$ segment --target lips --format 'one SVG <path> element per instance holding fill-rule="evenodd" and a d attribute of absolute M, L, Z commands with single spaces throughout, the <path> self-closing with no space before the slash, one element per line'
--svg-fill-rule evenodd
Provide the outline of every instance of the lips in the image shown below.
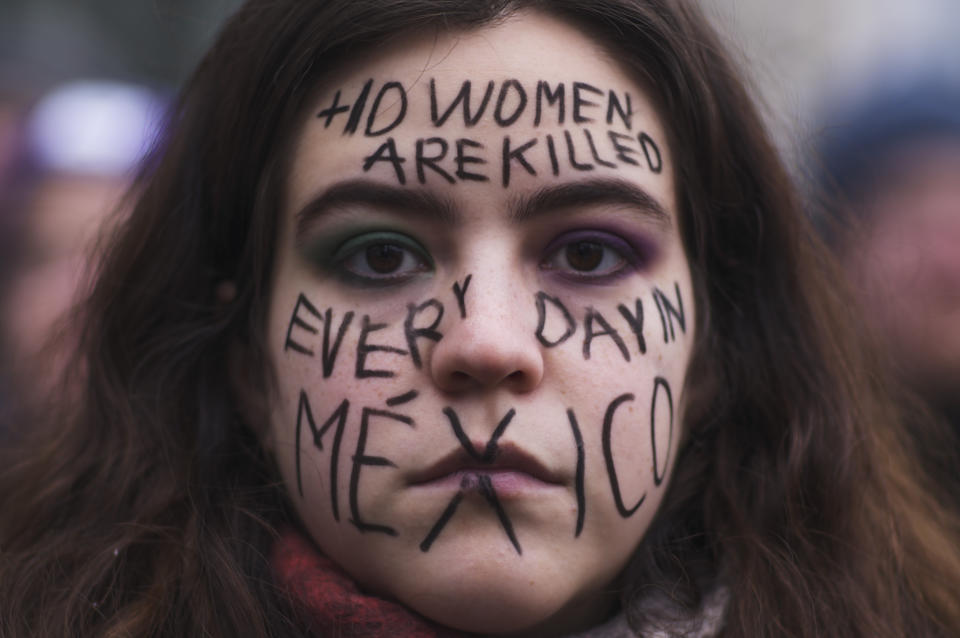
<path fill-rule="evenodd" d="M 490 463 L 477 462 L 462 448 L 453 450 L 434 463 L 421 470 L 412 472 L 408 480 L 411 486 L 427 486 L 433 484 L 441 484 L 451 481 L 460 482 L 461 477 L 472 474 L 511 475 L 529 478 L 542 483 L 558 485 L 563 484 L 562 477 L 548 469 L 532 455 L 510 443 L 499 444 L 496 454 Z M 483 449 L 483 444 L 475 445 L 475 449 Z"/>

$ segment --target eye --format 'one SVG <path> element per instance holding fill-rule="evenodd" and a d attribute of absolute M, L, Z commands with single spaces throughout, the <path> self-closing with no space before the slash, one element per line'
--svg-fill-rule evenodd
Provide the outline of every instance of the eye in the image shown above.
<path fill-rule="evenodd" d="M 552 271 L 577 280 L 602 281 L 630 272 L 637 259 L 630 245 L 622 239 L 606 233 L 581 231 L 564 235 L 552 242 L 548 250 L 548 255 L 541 263 L 541 269 Z"/>
<path fill-rule="evenodd" d="M 352 282 L 371 285 L 387 285 L 399 283 L 422 273 L 429 272 L 433 269 L 433 265 L 425 250 L 414 240 L 403 234 L 391 232 L 374 232 L 364 234 L 350 239 L 337 248 L 332 259 L 335 270 Z"/>

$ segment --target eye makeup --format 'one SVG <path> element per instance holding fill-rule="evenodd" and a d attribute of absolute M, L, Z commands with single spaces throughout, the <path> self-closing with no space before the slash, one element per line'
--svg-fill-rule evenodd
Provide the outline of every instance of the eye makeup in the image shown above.
<path fill-rule="evenodd" d="M 303 256 L 320 270 L 337 278 L 347 285 L 362 287 L 384 287 L 403 283 L 419 275 L 434 271 L 434 262 L 428 251 L 418 242 L 404 233 L 380 228 L 372 229 L 354 229 L 326 236 L 304 244 L 301 250 Z"/>
<path fill-rule="evenodd" d="M 550 242 L 544 250 L 544 258 L 539 265 L 543 271 L 572 282 L 601 285 L 613 283 L 624 277 L 649 267 L 656 259 L 658 253 L 655 242 L 647 237 L 623 231 L 591 228 L 570 230 L 561 234 Z"/>

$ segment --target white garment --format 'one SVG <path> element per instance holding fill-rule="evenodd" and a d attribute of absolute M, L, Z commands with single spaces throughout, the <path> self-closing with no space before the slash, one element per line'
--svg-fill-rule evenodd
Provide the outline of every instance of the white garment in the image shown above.
<path fill-rule="evenodd" d="M 704 604 L 695 616 L 662 625 L 645 627 L 636 633 L 630 629 L 625 615 L 622 611 L 604 624 L 579 633 L 568 636 L 567 638 L 711 638 L 717 635 L 722 627 L 729 595 L 725 588 L 720 588 L 705 597 Z M 654 595 L 646 598 L 642 603 L 643 607 L 653 613 L 665 611 L 676 606 L 664 595 Z"/>

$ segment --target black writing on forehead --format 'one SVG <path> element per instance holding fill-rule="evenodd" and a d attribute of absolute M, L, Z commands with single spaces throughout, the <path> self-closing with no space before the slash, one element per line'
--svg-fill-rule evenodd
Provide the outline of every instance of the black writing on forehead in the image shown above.
<path fill-rule="evenodd" d="M 462 108 L 462 122 L 464 126 L 470 127 L 475 125 L 483 115 L 493 93 L 495 84 L 492 80 L 487 83 L 478 104 L 472 105 L 471 80 L 465 80 L 454 98 L 441 114 L 438 103 L 435 79 L 430 79 L 430 114 L 431 120 L 435 126 L 440 127 L 453 115 L 459 104 Z"/>
<path fill-rule="evenodd" d="M 538 143 L 538 139 L 531 139 L 520 145 L 515 148 L 511 148 L 511 143 L 510 136 L 504 136 L 503 140 L 502 159 L 502 184 L 504 188 L 508 187 L 510 183 L 510 176 L 513 162 L 517 163 L 530 175 L 536 176 L 537 173 L 533 166 L 529 163 L 524 155 L 525 152 Z"/>
<path fill-rule="evenodd" d="M 365 172 L 387 163 L 400 184 L 406 184 L 408 168 L 403 165 L 412 159 L 418 183 L 425 184 L 430 177 L 453 184 L 459 181 L 487 181 L 495 178 L 485 165 L 499 166 L 501 184 L 508 188 L 512 174 L 519 170 L 533 176 L 547 172 L 558 175 L 562 167 L 575 171 L 591 171 L 598 167 L 644 166 L 655 175 L 663 171 L 663 157 L 659 145 L 647 131 L 634 131 L 634 107 L 631 92 L 596 86 L 584 81 L 554 82 L 543 80 L 526 84 L 514 78 L 475 84 L 471 79 L 443 86 L 434 78 L 416 85 L 428 97 L 429 113 L 420 113 L 418 121 L 428 121 L 437 130 L 449 125 L 470 129 L 486 117 L 505 130 L 518 125 L 533 128 L 572 125 L 556 138 L 554 133 L 517 139 L 505 134 L 500 144 L 488 146 L 468 137 L 434 135 L 417 139 L 408 149 L 391 136 L 378 144 L 360 163 Z M 366 118 L 363 136 L 377 138 L 385 135 L 406 122 L 412 109 L 408 91 L 399 80 L 379 81 L 368 79 L 358 88 L 339 88 L 316 116 L 327 129 L 342 123 L 342 135 L 355 135 Z M 584 125 L 605 123 L 608 128 L 601 139 Z"/>
<path fill-rule="evenodd" d="M 551 89 L 550 84 L 542 80 L 537 82 L 536 97 L 536 102 L 534 120 L 534 126 L 539 126 L 544 108 L 554 107 L 556 114 L 556 122 L 559 126 L 564 124 L 565 110 L 565 85 L 561 82 Z"/>
<path fill-rule="evenodd" d="M 498 178 L 504 188 L 508 188 L 516 174 L 535 176 L 548 173 L 557 176 L 563 171 L 590 172 L 600 167 L 617 170 L 626 165 L 648 170 L 652 174 L 660 174 L 664 167 L 663 156 L 657 143 L 645 131 L 631 137 L 611 131 L 597 137 L 587 128 L 563 130 L 558 139 L 552 134 L 517 139 L 510 135 L 504 135 L 497 149 L 467 137 L 448 138 L 436 136 L 399 144 L 390 136 L 361 161 L 361 168 L 366 173 L 380 166 L 388 166 L 399 184 L 406 185 L 411 161 L 417 182 L 422 185 L 439 179 L 451 185 L 461 182 L 485 182 Z"/>
<path fill-rule="evenodd" d="M 569 100 L 573 123 L 579 124 L 603 121 L 630 131 L 634 114 L 632 97 L 628 91 L 602 89 L 583 81 L 553 82 L 542 80 L 527 85 L 514 78 L 477 84 L 469 79 L 453 85 L 440 86 L 433 77 L 427 84 L 419 84 L 428 93 L 430 122 L 439 129 L 449 122 L 472 128 L 487 114 L 500 126 L 506 128 L 520 122 L 537 127 L 549 120 L 549 124 L 564 125 Z M 383 135 L 400 125 L 406 118 L 409 101 L 408 91 L 401 82 L 394 80 L 378 83 L 371 77 L 358 89 L 351 90 L 337 89 L 332 99 L 315 115 L 328 128 L 342 121 L 344 135 L 354 135 L 366 114 L 365 136 L 372 137 Z"/>
<path fill-rule="evenodd" d="M 406 93 L 402 85 L 398 82 L 387 82 L 378 93 L 374 101 L 367 119 L 367 125 L 365 131 L 365 135 L 370 136 L 377 136 L 385 134 L 400 125 L 405 118 L 407 107 L 407 100 Z M 399 109 L 392 121 L 382 125 L 378 129 L 374 130 L 383 100 L 385 95 L 394 95 L 399 102 Z"/>
<path fill-rule="evenodd" d="M 452 119 L 458 124 L 468 127 L 475 126 L 487 112 L 493 95 L 498 95 L 492 110 L 492 120 L 502 127 L 509 127 L 519 122 L 537 127 L 544 123 L 563 125 L 566 118 L 568 99 L 573 122 L 579 124 L 605 120 L 608 125 L 615 125 L 632 131 L 633 103 L 630 92 L 619 92 L 613 89 L 602 89 L 585 82 L 577 81 L 570 83 L 539 80 L 535 85 L 525 85 L 517 79 L 507 79 L 500 82 L 488 81 L 483 88 L 475 90 L 470 80 L 464 80 L 454 92 L 439 86 L 435 79 L 431 79 L 429 86 L 430 118 L 435 127 L 442 127 Z M 547 123 L 548 111 L 553 111 Z"/>
<path fill-rule="evenodd" d="M 523 113 L 527 103 L 527 99 L 526 92 L 521 84 L 516 80 L 508 80 L 502 84 L 494 112 L 494 120 L 502 127 L 506 127 L 515 123 Z"/>
<path fill-rule="evenodd" d="M 407 107 L 407 96 L 406 91 L 400 82 L 390 81 L 380 86 L 367 114 L 367 120 L 364 132 L 365 136 L 377 136 L 385 134 L 400 125 L 406 117 Z M 337 116 L 349 114 L 344 125 L 343 134 L 352 134 L 356 132 L 365 110 L 374 81 L 370 79 L 364 83 L 352 105 L 341 104 L 342 89 L 337 90 L 330 105 L 317 113 L 317 118 L 323 119 L 325 128 L 329 128 Z M 399 107 L 390 122 L 384 122 L 385 117 L 382 112 L 387 104 Z"/>
<path fill-rule="evenodd" d="M 429 169 L 451 184 L 456 183 L 456 179 L 444 168 L 440 164 L 446 157 L 450 146 L 446 139 L 439 137 L 433 137 L 426 139 L 421 138 L 416 141 L 415 161 L 418 183 L 423 184 L 427 182 L 426 169 Z M 427 154 L 427 145 L 429 145 L 431 153 Z"/>

